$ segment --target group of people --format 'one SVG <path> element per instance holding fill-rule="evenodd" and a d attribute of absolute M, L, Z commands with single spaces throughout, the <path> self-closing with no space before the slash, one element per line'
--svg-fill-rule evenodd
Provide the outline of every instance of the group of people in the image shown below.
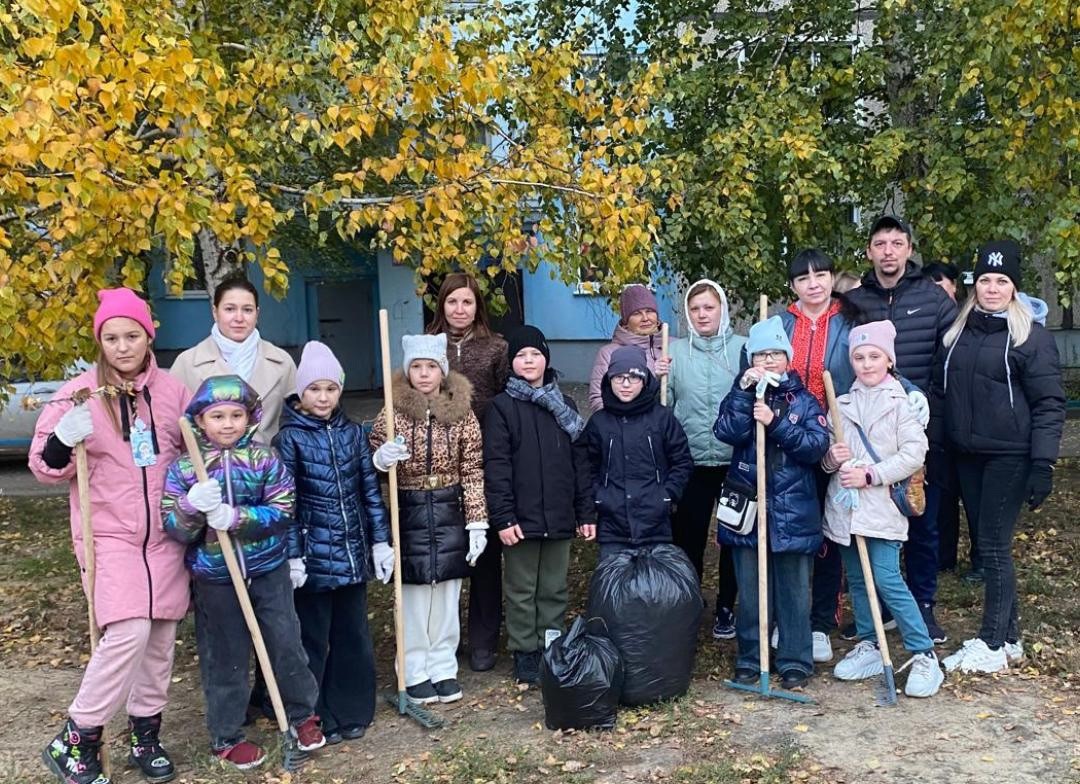
<path fill-rule="evenodd" d="M 302 750 L 362 737 L 375 716 L 375 661 L 367 615 L 367 582 L 392 579 L 398 546 L 403 584 L 404 680 L 409 698 L 421 703 L 458 701 L 459 603 L 468 577 L 467 659 L 475 672 L 494 668 L 504 617 L 516 680 L 536 684 L 543 650 L 565 627 L 571 540 L 597 541 L 600 556 L 675 542 L 701 576 L 717 500 L 755 492 L 757 425 L 766 437 L 767 538 L 775 666 L 785 688 L 801 687 L 832 653 L 845 571 L 854 609 L 853 649 L 833 669 L 838 679 L 861 679 L 883 671 L 853 537 L 865 537 L 878 591 L 913 656 L 908 695 L 930 697 L 944 680 L 934 646 L 947 640 L 934 615 L 939 546 L 936 521 L 943 491 L 959 486 L 986 590 L 980 633 L 943 661 L 946 670 L 998 672 L 1023 655 L 1010 544 L 1021 505 L 1038 506 L 1049 494 L 1065 410 L 1055 343 L 1037 319 L 1040 308 L 1020 292 L 1021 251 L 1011 242 L 988 243 L 977 251 L 973 292 L 962 309 L 912 262 L 912 232 L 900 218 L 885 215 L 872 226 L 866 251 L 873 268 L 844 296 L 831 258 L 815 249 L 796 254 L 788 270 L 795 303 L 736 336 L 725 289 L 712 280 L 697 281 L 685 295 L 686 336 L 662 351 L 657 300 L 642 284 L 625 288 L 613 342 L 598 353 L 590 384 L 588 421 L 559 387 L 546 336 L 530 325 L 502 337 L 492 330 L 477 281 L 454 273 L 442 283 L 429 332 L 402 338 L 403 366 L 390 380 L 395 409 L 379 413 L 369 435 L 342 410 L 343 368 L 328 346 L 312 341 L 298 363 L 258 336 L 258 292 L 243 278 L 226 280 L 214 293 L 212 334 L 162 372 L 152 353 L 154 326 L 147 304 L 128 289 L 102 290 L 93 328 L 100 350 L 96 366 L 67 384 L 39 419 L 29 463 L 41 481 L 71 482 L 71 537 L 85 569 L 74 450 L 86 445 L 96 574 L 92 604 L 102 633 L 62 729 L 42 755 L 60 781 L 101 784 L 101 729 L 122 706 L 129 713 L 130 759 L 151 783 L 169 781 L 176 772 L 159 738 L 178 626 L 192 601 L 211 750 L 222 762 L 244 770 L 262 763 L 266 752 L 243 734 L 252 709 L 266 709 L 262 686 L 249 686 L 251 642 L 224 561 L 218 532 L 228 531 L 237 554 L 290 724 Z M 757 680 L 757 539 L 753 525 L 718 525 L 720 552 L 714 638 L 738 640 L 734 680 Z M 927 464 L 925 514 L 908 518 L 894 502 L 893 488 Z M 393 543 L 378 476 L 396 467 L 400 538 Z M 201 482 L 180 436 L 181 416 L 195 429 L 209 478 Z M 840 421 L 831 423 L 823 371 L 836 383 Z"/>

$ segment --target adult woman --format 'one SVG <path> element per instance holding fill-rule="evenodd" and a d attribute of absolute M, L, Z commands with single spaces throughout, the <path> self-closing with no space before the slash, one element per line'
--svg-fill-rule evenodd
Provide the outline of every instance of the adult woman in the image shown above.
<path fill-rule="evenodd" d="M 1053 463 L 1057 458 L 1065 414 L 1065 402 L 1057 349 L 1053 337 L 1037 322 L 1019 294 L 1021 260 L 1019 246 L 1011 241 L 988 242 L 979 249 L 974 270 L 974 291 L 943 338 L 944 360 L 935 369 L 932 441 L 949 449 L 954 459 L 964 506 L 978 534 L 978 545 L 984 576 L 984 608 L 980 632 L 944 661 L 947 671 L 991 673 L 1002 671 L 1023 655 L 1018 626 L 1018 603 L 1012 557 L 1012 535 L 1023 502 L 1035 510 L 1051 492 Z"/>
<path fill-rule="evenodd" d="M 620 298 L 620 319 L 614 331 L 611 342 L 600 349 L 595 360 L 590 379 L 589 392 L 589 403 L 594 412 L 603 408 L 602 389 L 612 354 L 619 346 L 635 345 L 645 352 L 649 370 L 657 373 L 657 361 L 661 359 L 661 325 L 656 298 L 645 285 L 633 284 L 625 288 Z"/>
<path fill-rule="evenodd" d="M 30 452 L 30 468 L 40 482 L 69 482 L 71 529 L 76 557 L 85 570 L 80 503 L 73 450 L 84 442 L 90 471 L 90 505 L 97 572 L 93 595 L 96 622 L 104 633 L 89 662 L 63 728 L 42 755 L 48 767 L 62 781 L 93 782 L 101 772 L 100 753 L 103 727 L 126 701 L 131 739 L 131 757 L 151 782 L 165 782 L 174 776 L 173 766 L 158 738 L 162 711 L 167 703 L 177 622 L 187 613 L 190 587 L 184 565 L 184 546 L 165 537 L 159 509 L 166 469 L 183 448 L 177 423 L 191 395 L 178 380 L 159 370 L 150 347 L 155 331 L 149 308 L 132 290 L 122 288 L 101 290 L 93 325 L 99 352 L 96 365 L 64 385 L 38 420 Z M 76 405 L 72 398 L 82 391 L 93 391 L 88 401 Z"/>
<path fill-rule="evenodd" d="M 478 285 L 474 278 L 464 273 L 452 273 L 444 279 L 439 291 L 433 320 L 428 329 L 429 334 L 446 333 L 449 368 L 466 378 L 472 385 L 472 410 L 481 423 L 484 419 L 484 414 L 491 399 L 503 390 L 510 373 L 507 342 L 491 329 L 488 314 Z M 500 539 L 492 536 L 470 575 L 468 626 L 471 670 L 486 671 L 494 668 L 502 616 L 502 552 Z"/>
<path fill-rule="evenodd" d="M 720 404 L 738 374 L 745 337 L 735 335 L 730 325 L 730 312 L 724 289 L 714 281 L 703 279 L 690 286 L 685 298 L 685 313 L 689 336 L 673 342 L 670 347 L 669 402 L 673 401 L 675 415 L 684 428 L 689 441 L 694 463 L 693 473 L 674 515 L 673 542 L 684 550 L 702 578 L 704 553 L 713 511 L 731 460 L 732 447 L 714 438 L 712 428 Z M 715 639 L 732 639 L 735 635 L 733 612 L 736 588 L 730 548 L 722 548 L 720 558 L 714 634 Z"/>
<path fill-rule="evenodd" d="M 280 417 L 285 398 L 295 390 L 296 367 L 291 355 L 261 338 L 256 326 L 259 314 L 258 291 L 245 277 L 235 276 L 222 281 L 214 291 L 212 312 L 214 323 L 209 336 L 177 357 L 169 371 L 194 392 L 205 379 L 213 376 L 235 374 L 240 376 L 259 393 L 263 409 L 263 417 L 255 435 L 255 440 L 268 445 L 278 431 Z"/>

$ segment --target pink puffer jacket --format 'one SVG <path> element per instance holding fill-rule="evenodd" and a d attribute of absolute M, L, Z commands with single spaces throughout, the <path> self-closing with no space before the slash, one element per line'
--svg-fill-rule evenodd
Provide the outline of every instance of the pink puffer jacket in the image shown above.
<path fill-rule="evenodd" d="M 648 369 L 655 372 L 655 362 L 662 357 L 662 341 L 659 329 L 655 334 L 644 336 L 634 334 L 620 324 L 614 329 L 612 341 L 599 349 L 591 374 L 589 388 L 589 402 L 593 412 L 603 408 L 601 389 L 613 353 L 622 346 L 635 345 L 645 352 Z"/>
<path fill-rule="evenodd" d="M 136 413 L 149 428 L 152 419 L 160 451 L 155 464 L 144 469 L 135 466 L 130 443 L 124 440 L 105 407 L 118 405 L 115 399 L 107 401 L 95 396 L 89 403 L 94 431 L 86 441 L 96 564 L 95 613 L 101 629 L 116 621 L 134 618 L 180 620 L 189 606 L 189 578 L 184 565 L 185 546 L 165 536 L 159 511 L 166 469 L 183 449 L 178 423 L 191 395 L 182 382 L 158 368 L 152 356 L 148 368 L 136 381 Z M 50 468 L 41 457 L 48 438 L 72 403 L 60 402 L 46 406 L 38 420 L 30 452 L 29 467 L 39 481 L 46 483 L 69 482 L 71 532 L 76 556 L 82 568 L 84 552 L 74 452 L 68 465 L 60 469 Z M 98 387 L 95 367 L 66 383 L 55 396 L 62 399 L 81 389 Z"/>

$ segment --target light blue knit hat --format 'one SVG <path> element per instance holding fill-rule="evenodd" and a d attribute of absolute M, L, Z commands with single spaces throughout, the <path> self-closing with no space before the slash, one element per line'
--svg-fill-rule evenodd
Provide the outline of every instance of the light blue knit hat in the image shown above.
<path fill-rule="evenodd" d="M 786 333 L 780 316 L 776 315 L 751 326 L 745 348 L 748 359 L 752 360 L 755 353 L 771 350 L 783 350 L 791 362 L 793 355 L 793 350 L 789 339 Z"/>

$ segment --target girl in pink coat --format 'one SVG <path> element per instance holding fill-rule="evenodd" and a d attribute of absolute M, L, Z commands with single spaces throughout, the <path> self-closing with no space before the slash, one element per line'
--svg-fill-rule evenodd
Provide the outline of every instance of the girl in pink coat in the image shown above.
<path fill-rule="evenodd" d="M 90 505 L 96 568 L 94 603 L 97 624 L 103 632 L 60 732 L 42 754 L 47 767 L 65 784 L 108 784 L 99 760 L 103 726 L 126 704 L 131 742 L 130 762 L 138 766 L 149 782 L 166 782 L 176 774 L 158 736 L 170 680 L 177 622 L 187 613 L 190 586 L 184 564 L 184 546 L 166 536 L 159 516 L 165 471 L 183 449 L 177 422 L 191 397 L 183 383 L 158 368 L 150 346 L 155 332 L 148 305 L 128 288 L 101 290 L 93 326 L 100 353 L 94 367 L 65 384 L 39 418 L 30 452 L 30 468 L 40 482 L 69 482 L 71 527 L 74 549 L 82 568 L 84 551 L 74 449 L 82 441 L 86 446 L 90 478 Z M 93 391 L 112 386 L 113 394 L 98 392 L 77 406 L 69 398 L 82 390 Z"/>

